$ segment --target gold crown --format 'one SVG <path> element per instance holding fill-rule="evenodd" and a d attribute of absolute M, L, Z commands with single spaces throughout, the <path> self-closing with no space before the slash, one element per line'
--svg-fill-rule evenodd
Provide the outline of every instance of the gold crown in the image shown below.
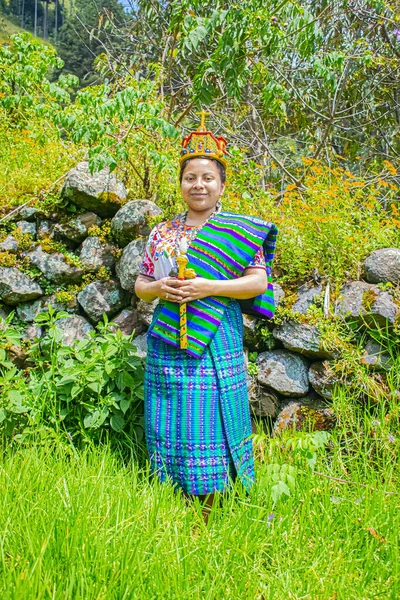
<path fill-rule="evenodd" d="M 201 123 L 197 130 L 192 132 L 183 139 L 180 160 L 181 165 L 187 160 L 191 158 L 201 157 L 205 157 L 216 160 L 222 164 L 225 168 L 227 167 L 226 150 L 227 142 L 223 136 L 216 137 L 213 133 L 205 129 L 205 118 L 207 114 L 203 109 L 199 114 L 201 117 Z"/>

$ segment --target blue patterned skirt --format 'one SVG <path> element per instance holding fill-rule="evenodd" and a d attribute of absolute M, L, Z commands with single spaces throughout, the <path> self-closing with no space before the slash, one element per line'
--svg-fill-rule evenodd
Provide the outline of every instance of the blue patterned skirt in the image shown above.
<path fill-rule="evenodd" d="M 148 347 L 145 376 L 145 432 L 152 470 L 163 481 L 168 480 L 189 494 L 200 495 L 226 490 L 237 476 L 248 491 L 254 480 L 254 464 L 251 434 L 251 423 L 243 349 L 243 326 L 241 313 L 238 303 L 232 299 L 227 306 L 223 320 L 213 340 L 200 359 L 190 356 L 185 352 L 150 335 L 152 324 L 147 335 Z M 157 318 L 160 306 L 155 310 L 152 325 Z"/>

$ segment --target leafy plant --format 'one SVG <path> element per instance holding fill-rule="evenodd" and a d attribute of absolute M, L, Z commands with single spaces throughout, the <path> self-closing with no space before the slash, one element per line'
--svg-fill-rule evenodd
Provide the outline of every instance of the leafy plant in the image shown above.
<path fill-rule="evenodd" d="M 5 433 L 22 442 L 27 441 L 43 430 L 56 431 L 78 448 L 83 444 L 104 442 L 109 439 L 132 450 L 143 439 L 143 367 L 141 359 L 137 356 L 130 336 L 125 336 L 118 330 L 114 332 L 106 318 L 91 335 L 70 347 L 63 345 L 61 332 L 58 326 L 59 320 L 70 318 L 70 314 L 62 311 L 56 312 L 49 304 L 47 312 L 40 313 L 34 321 L 47 329 L 45 335 L 33 345 L 29 354 L 32 365 L 24 378 L 15 378 L 16 367 L 2 369 L 2 422 L 1 427 Z"/>
<path fill-rule="evenodd" d="M 275 446 L 279 445 L 282 456 L 289 457 L 290 461 L 282 464 L 277 462 L 268 462 L 263 473 L 263 479 L 266 483 L 269 489 L 272 501 L 274 506 L 282 497 L 290 497 L 299 485 L 299 479 L 301 475 L 307 474 L 310 468 L 313 470 L 317 461 L 318 455 L 324 451 L 331 437 L 329 433 L 325 431 L 316 431 L 308 433 L 300 432 L 294 436 L 272 440 L 264 434 L 259 434 L 253 435 L 254 444 L 259 447 Z M 265 457 L 265 449 L 261 455 Z"/>

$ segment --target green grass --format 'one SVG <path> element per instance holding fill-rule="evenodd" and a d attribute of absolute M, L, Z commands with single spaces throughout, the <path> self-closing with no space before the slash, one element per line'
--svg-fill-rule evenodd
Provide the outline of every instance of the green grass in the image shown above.
<path fill-rule="evenodd" d="M 125 465 L 106 448 L 75 455 L 62 449 L 35 447 L 5 452 L 0 471 L 0 596 L 2 600 L 81 599 L 210 599 L 254 599 L 369 600 L 373 598 L 396 599 L 400 597 L 400 569 L 398 541 L 400 522 L 400 497 L 396 493 L 399 489 L 399 443 L 391 438 L 390 429 L 398 417 L 398 401 L 379 409 L 373 417 L 356 410 L 342 393 L 336 402 L 342 416 L 340 426 L 332 436 L 329 447 L 318 454 L 315 470 L 331 477 L 338 477 L 355 483 L 342 483 L 313 473 L 302 457 L 280 441 L 264 439 L 262 451 L 257 450 L 257 484 L 248 498 L 240 492 L 226 499 L 222 508 L 214 508 L 207 528 L 203 525 L 200 506 L 190 505 L 168 485 L 161 485 L 135 464 Z M 289 497 L 283 496 L 273 505 L 266 467 L 272 463 L 290 464 L 297 469 L 296 485 Z M 296 439 L 306 439 L 308 434 L 296 434 Z"/>
<path fill-rule="evenodd" d="M 15 23 L 3 15 L 0 8 L 0 45 L 8 41 L 10 35 L 23 31 L 20 26 Z M 51 43 L 47 40 L 45 40 L 39 36 L 37 36 L 41 41 L 42 43 L 47 44 Z"/>
<path fill-rule="evenodd" d="M 8 40 L 9 36 L 22 30 L 18 25 L 17 25 L 5 17 L 0 10 L 0 44 L 4 43 Z"/>

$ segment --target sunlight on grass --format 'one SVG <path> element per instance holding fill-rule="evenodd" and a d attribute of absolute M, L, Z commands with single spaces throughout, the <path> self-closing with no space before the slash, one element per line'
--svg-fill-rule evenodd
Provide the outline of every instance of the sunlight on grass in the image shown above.
<path fill-rule="evenodd" d="M 265 464 L 257 460 L 257 484 L 248 498 L 240 491 L 224 500 L 223 507 L 214 509 L 207 529 L 203 524 L 199 507 L 189 504 L 168 485 L 161 485 L 136 465 L 124 466 L 118 457 L 105 448 L 73 456 L 61 449 L 29 448 L 5 454 L 0 473 L 1 499 L 0 521 L 1 577 L 0 590 L 2 599 L 93 598 L 188 598 L 230 599 L 235 598 L 323 598 L 354 599 L 382 597 L 395 599 L 400 588 L 398 543 L 399 513 L 398 441 L 386 443 L 376 435 L 376 419 L 366 419 L 362 432 L 350 434 L 355 416 L 354 408 L 323 452 L 318 454 L 315 470 L 329 476 L 317 476 L 283 441 L 268 441 Z M 297 469 L 296 484 L 290 496 L 273 503 L 266 469 L 271 462 L 291 464 Z M 345 479 L 354 483 L 343 484 L 333 478 Z M 372 454 L 365 453 L 368 439 Z"/>

